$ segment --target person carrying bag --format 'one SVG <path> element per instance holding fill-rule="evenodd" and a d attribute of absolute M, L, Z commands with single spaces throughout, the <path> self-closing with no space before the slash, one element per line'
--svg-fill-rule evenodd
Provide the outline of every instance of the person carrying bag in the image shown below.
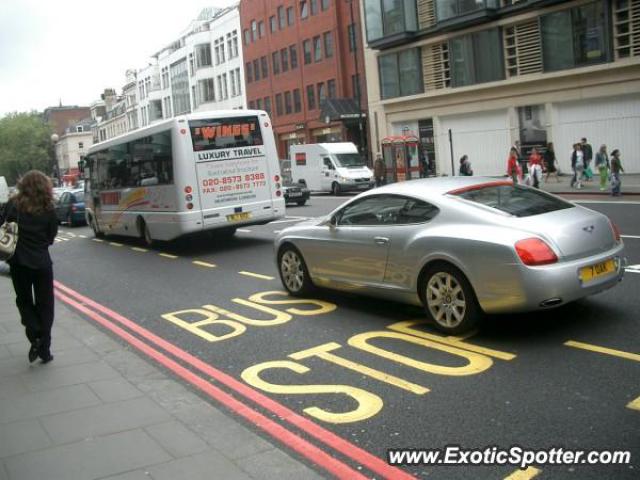
<path fill-rule="evenodd" d="M 48 249 L 53 243 L 58 231 L 58 223 L 55 213 L 51 180 L 40 171 L 33 170 L 24 175 L 18 183 L 18 194 L 9 200 L 0 219 L 3 229 L 8 239 L 3 250 L 7 256 L 16 297 L 16 303 L 26 335 L 31 345 L 28 354 L 29 362 L 34 362 L 39 356 L 44 364 L 54 359 L 50 352 L 51 340 L 51 331 L 54 319 L 54 301 L 52 261 Z"/>

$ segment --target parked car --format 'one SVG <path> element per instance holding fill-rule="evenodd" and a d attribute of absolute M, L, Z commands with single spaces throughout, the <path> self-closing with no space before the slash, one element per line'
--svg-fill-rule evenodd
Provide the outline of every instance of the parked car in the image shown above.
<path fill-rule="evenodd" d="M 309 200 L 310 196 L 310 191 L 305 184 L 301 183 L 288 183 L 285 181 L 282 186 L 283 194 L 285 200 L 285 204 L 290 203 L 295 203 L 299 206 L 303 206 Z"/>
<path fill-rule="evenodd" d="M 71 227 L 82 224 L 86 224 L 85 215 L 84 190 L 70 190 L 62 193 L 56 203 L 56 215 L 60 223 L 66 223 Z"/>
<path fill-rule="evenodd" d="M 548 309 L 562 305 L 613 287 L 622 279 L 626 260 L 623 256 L 624 247 L 618 229 L 606 216 L 536 189 L 481 177 L 454 177 L 422 179 L 392 184 L 358 195 L 325 217 L 304 222 L 283 230 L 274 240 L 278 268 L 283 285 L 292 295 L 306 295 L 312 287 L 319 286 L 361 293 L 423 306 L 427 315 L 440 330 L 454 335 L 471 329 L 483 313 L 506 313 Z"/>

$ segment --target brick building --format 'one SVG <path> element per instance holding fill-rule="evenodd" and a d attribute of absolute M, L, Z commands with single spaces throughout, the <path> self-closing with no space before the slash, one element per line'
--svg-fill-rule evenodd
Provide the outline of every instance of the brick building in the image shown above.
<path fill-rule="evenodd" d="M 367 142 L 366 113 L 367 98 L 365 89 L 359 8 L 356 0 L 352 5 L 346 0 L 242 0 L 240 4 L 240 16 L 244 54 L 247 101 L 249 108 L 265 109 L 271 115 L 280 158 L 287 158 L 289 146 L 294 144 L 345 141 L 350 141 L 362 146 L 363 153 L 368 152 Z"/>
<path fill-rule="evenodd" d="M 45 109 L 43 116 L 44 122 L 52 125 L 53 132 L 61 136 L 63 135 L 68 127 L 91 116 L 90 107 L 68 106 L 61 105 L 57 107 L 49 107 Z"/>

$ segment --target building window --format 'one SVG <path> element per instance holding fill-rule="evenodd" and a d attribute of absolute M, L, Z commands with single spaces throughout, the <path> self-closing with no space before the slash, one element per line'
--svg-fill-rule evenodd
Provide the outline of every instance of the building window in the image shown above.
<path fill-rule="evenodd" d="M 352 78 L 352 94 L 353 98 L 357 100 L 357 99 L 361 98 L 361 94 L 360 85 L 359 75 L 352 75 L 351 80 Z"/>
<path fill-rule="evenodd" d="M 286 21 L 285 10 L 283 6 L 279 6 L 277 10 L 278 16 L 279 27 L 282 31 L 286 26 Z"/>
<path fill-rule="evenodd" d="M 264 100 L 264 109 L 271 117 L 271 98 L 269 97 L 265 97 Z"/>
<path fill-rule="evenodd" d="M 303 42 L 303 46 L 304 64 L 306 65 L 311 63 L 312 61 L 311 48 L 311 41 L 309 40 L 304 40 Z"/>
<path fill-rule="evenodd" d="M 262 56 L 260 60 L 261 60 L 261 66 L 262 74 L 262 78 L 265 79 L 268 77 L 268 60 L 266 56 Z"/>
<path fill-rule="evenodd" d="M 606 62 L 608 58 L 608 31 L 603 2 L 598 1 L 570 9 L 541 16 L 541 30 L 543 53 L 544 71 L 555 71 L 592 64 Z"/>
<path fill-rule="evenodd" d="M 83 131 L 83 127 L 81 126 L 76 126 L 76 133 L 82 133 Z"/>
<path fill-rule="evenodd" d="M 231 93 L 231 97 L 235 97 L 237 95 L 236 90 L 235 71 L 233 70 L 229 72 L 230 78 L 230 83 L 231 89 L 230 87 Z"/>
<path fill-rule="evenodd" d="M 298 64 L 297 55 L 297 50 L 296 45 L 291 45 L 289 48 L 290 67 L 292 70 L 296 68 L 297 68 Z"/>
<path fill-rule="evenodd" d="M 323 35 L 324 44 L 325 56 L 327 58 L 331 58 L 333 55 L 334 48 L 333 43 L 333 39 L 332 32 L 325 32 Z"/>
<path fill-rule="evenodd" d="M 251 110 L 255 109 L 255 102 L 252 100 L 251 99 L 248 103 L 248 108 Z"/>
<path fill-rule="evenodd" d="M 244 43 L 245 45 L 249 45 L 250 41 L 250 31 L 247 29 L 245 29 L 243 33 L 244 37 Z"/>
<path fill-rule="evenodd" d="M 197 93 L 198 93 L 197 103 L 199 104 L 211 102 L 215 101 L 215 97 L 214 82 L 213 78 L 206 78 L 208 79 L 199 80 Z"/>
<path fill-rule="evenodd" d="M 229 58 L 230 59 L 234 58 L 238 56 L 238 46 L 237 29 L 232 32 L 227 34 L 227 47 Z"/>
<path fill-rule="evenodd" d="M 367 38 L 369 42 L 376 40 L 392 35 L 405 32 L 414 32 L 418 30 L 416 0 L 365 0 L 364 8 L 365 12 Z M 462 0 L 468 3 L 470 0 Z M 476 4 L 475 0 L 470 2 Z"/>
<path fill-rule="evenodd" d="M 357 40 L 356 35 L 356 31 L 355 24 L 351 23 L 348 27 L 348 29 L 349 51 L 352 52 L 356 50 L 356 44 Z"/>
<path fill-rule="evenodd" d="M 196 93 L 196 87 L 195 85 L 191 87 L 191 95 L 192 107 L 194 110 L 197 109 L 198 105 Z"/>
<path fill-rule="evenodd" d="M 309 17 L 308 5 L 307 0 L 302 0 L 300 3 L 300 15 L 301 19 L 305 19 Z"/>
<path fill-rule="evenodd" d="M 83 142 L 78 142 L 78 149 L 81 150 L 85 147 L 84 146 Z"/>
<path fill-rule="evenodd" d="M 291 114 L 292 112 L 292 99 L 291 92 L 287 90 L 284 94 L 285 113 L 287 114 Z"/>
<path fill-rule="evenodd" d="M 262 99 L 260 98 L 259 97 L 256 101 L 256 109 L 261 110 L 262 110 Z"/>
<path fill-rule="evenodd" d="M 318 62 L 322 60 L 322 52 L 321 37 L 317 36 L 313 38 L 314 56 L 314 62 Z"/>
<path fill-rule="evenodd" d="M 318 0 L 309 0 L 310 6 L 310 14 L 312 15 L 316 15 L 318 12 Z"/>
<path fill-rule="evenodd" d="M 260 63 L 259 59 L 257 59 L 253 61 L 253 67 L 254 79 L 255 81 L 259 81 L 260 79 Z"/>
<path fill-rule="evenodd" d="M 235 76 L 236 80 L 236 89 L 237 95 L 242 95 L 242 81 L 240 72 L 240 68 L 236 68 L 235 70 L 236 74 Z"/>
<path fill-rule="evenodd" d="M 194 58 L 192 53 L 189 53 L 189 75 L 192 76 L 195 74 L 195 67 Z"/>
<path fill-rule="evenodd" d="M 251 36 L 253 41 L 256 41 L 258 38 L 258 26 L 256 21 L 252 19 L 251 24 Z"/>
<path fill-rule="evenodd" d="M 263 38 L 265 35 L 266 34 L 264 21 L 260 21 L 258 24 L 258 28 L 259 38 Z"/>
<path fill-rule="evenodd" d="M 452 86 L 456 87 L 504 79 L 505 76 L 502 57 L 499 53 L 502 47 L 499 29 L 496 28 L 467 35 L 450 40 L 449 45 Z"/>
<path fill-rule="evenodd" d="M 321 7 L 322 11 L 326 11 L 329 8 L 330 4 L 330 0 L 321 0 Z"/>
<path fill-rule="evenodd" d="M 332 79 L 327 82 L 327 92 L 328 98 L 336 98 L 337 94 L 336 87 L 336 83 L 335 79 Z"/>
<path fill-rule="evenodd" d="M 301 97 L 300 90 L 298 89 L 294 89 L 293 94 L 294 112 L 297 113 L 301 112 Z"/>
<path fill-rule="evenodd" d="M 287 20 L 288 26 L 293 26 L 295 21 L 295 11 L 293 7 L 288 7 L 287 10 Z"/>
<path fill-rule="evenodd" d="M 275 16 L 271 16 L 269 19 L 270 27 L 270 32 L 273 33 L 277 31 L 277 27 L 276 18 Z"/>
<path fill-rule="evenodd" d="M 326 91 L 324 82 L 321 82 L 317 84 L 317 92 L 318 106 L 321 108 L 323 105 L 323 103 L 326 98 Z"/>
<path fill-rule="evenodd" d="M 437 22 L 456 17 L 463 16 L 479 10 L 490 8 L 494 9 L 498 7 L 498 0 L 475 0 L 471 1 L 467 0 L 435 0 Z"/>
<path fill-rule="evenodd" d="M 272 53 L 272 66 L 273 74 L 276 75 L 280 73 L 280 57 L 279 52 L 276 52 Z"/>
<path fill-rule="evenodd" d="M 246 79 L 247 83 L 251 83 L 253 81 L 252 68 L 252 64 L 251 62 L 247 62 L 246 65 Z"/>
<path fill-rule="evenodd" d="M 211 49 L 211 45 L 208 43 L 195 46 L 195 50 L 196 66 L 197 68 L 210 67 L 212 64 Z"/>
<path fill-rule="evenodd" d="M 308 110 L 313 110 L 316 108 L 315 99 L 315 89 L 313 85 L 308 85 L 306 88 L 307 98 Z"/>
<path fill-rule="evenodd" d="M 278 116 L 282 116 L 283 114 L 283 109 L 282 94 L 278 93 L 275 97 L 276 107 L 276 112 Z"/>
<path fill-rule="evenodd" d="M 161 85 L 162 89 L 165 89 L 169 87 L 169 76 L 168 67 L 163 67 L 161 71 Z"/>
<path fill-rule="evenodd" d="M 225 74 L 222 74 L 222 84 L 223 88 L 222 91 L 222 95 L 223 99 L 228 99 L 229 95 L 228 94 L 228 88 L 227 73 L 223 73 Z"/>
<path fill-rule="evenodd" d="M 187 62 L 186 58 L 184 58 L 170 65 L 170 73 L 171 91 L 174 114 L 178 115 L 190 112 L 190 99 L 189 82 Z"/>
<path fill-rule="evenodd" d="M 287 72 L 289 68 L 288 54 L 288 50 L 289 49 L 285 48 L 280 51 L 282 64 L 282 72 Z"/>
<path fill-rule="evenodd" d="M 413 48 L 401 52 L 384 55 L 378 57 L 381 88 L 381 96 L 383 99 L 416 94 L 423 92 L 422 71 L 420 48 Z"/>

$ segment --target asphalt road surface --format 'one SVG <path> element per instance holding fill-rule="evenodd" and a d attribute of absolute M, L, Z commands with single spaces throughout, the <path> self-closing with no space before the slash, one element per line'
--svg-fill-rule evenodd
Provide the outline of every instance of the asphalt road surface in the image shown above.
<path fill-rule="evenodd" d="M 230 242 L 206 236 L 193 237 L 147 249 L 137 240 L 110 237 L 97 242 L 88 228 L 62 228 L 53 250 L 56 280 L 71 289 L 101 305 L 139 326 L 134 336 L 147 343 L 169 342 L 164 348 L 187 368 L 249 405 L 368 477 L 400 477 L 401 472 L 437 479 L 517 478 L 638 479 L 640 472 L 640 203 L 589 203 L 584 205 L 609 215 L 621 227 L 630 267 L 620 286 L 591 298 L 544 313 L 488 317 L 477 332 L 466 338 L 444 337 L 424 323 L 421 309 L 348 294 L 319 291 L 308 301 L 295 303 L 283 293 L 274 260 L 273 241 L 276 232 L 305 218 L 326 214 L 349 197 L 313 196 L 308 206 L 287 208 L 287 219 L 264 226 L 242 228 Z M 458 466 L 406 465 L 383 472 L 376 467 L 376 458 L 386 464 L 388 448 L 444 448 L 447 444 L 470 448 L 522 446 L 529 449 L 631 450 L 631 465 L 538 465 L 523 471 L 512 465 Z M 322 463 L 301 458 L 325 473 Z M 252 387 L 243 398 L 242 387 Z"/>

